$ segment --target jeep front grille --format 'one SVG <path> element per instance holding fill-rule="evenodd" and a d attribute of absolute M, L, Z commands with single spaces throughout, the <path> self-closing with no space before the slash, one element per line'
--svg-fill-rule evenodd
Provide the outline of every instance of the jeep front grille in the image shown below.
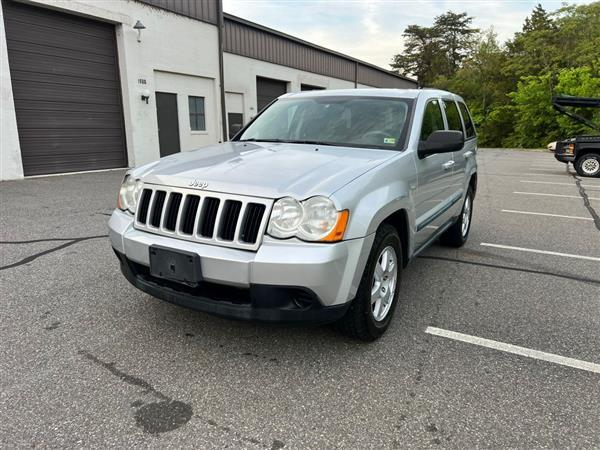
<path fill-rule="evenodd" d="M 153 233 L 190 241 L 249 250 L 257 250 L 262 239 L 272 204 L 272 200 L 260 198 L 201 191 L 190 189 L 161 186 L 145 185 L 141 195 L 135 219 L 135 228 Z"/>

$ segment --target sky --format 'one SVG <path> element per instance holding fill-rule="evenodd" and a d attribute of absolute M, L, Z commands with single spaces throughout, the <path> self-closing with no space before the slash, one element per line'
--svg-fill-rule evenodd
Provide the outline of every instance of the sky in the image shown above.
<path fill-rule="evenodd" d="M 393 55 L 402 51 L 403 45 L 402 33 L 407 26 L 413 24 L 428 26 L 432 24 L 434 17 L 450 10 L 457 13 L 465 12 L 474 17 L 474 26 L 483 30 L 493 27 L 502 43 L 522 28 L 523 21 L 538 2 L 548 11 L 558 9 L 564 2 L 560 0 L 438 0 L 299 0 L 223 0 L 224 11 L 246 19 L 388 69 Z M 587 0 L 570 0 L 569 4 L 591 3 Z"/>

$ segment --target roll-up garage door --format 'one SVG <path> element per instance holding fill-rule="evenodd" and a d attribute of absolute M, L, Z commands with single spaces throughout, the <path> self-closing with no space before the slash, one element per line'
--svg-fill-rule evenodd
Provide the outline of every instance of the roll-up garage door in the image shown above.
<path fill-rule="evenodd" d="M 257 107 L 259 112 L 271 102 L 271 101 L 287 92 L 287 82 L 285 81 L 276 80 L 267 78 L 257 77 Z"/>
<path fill-rule="evenodd" d="M 122 167 L 127 165 L 122 108 L 114 25 L 6 0 L 2 0 L 10 69 L 24 171 L 25 175 L 34 175 Z"/>

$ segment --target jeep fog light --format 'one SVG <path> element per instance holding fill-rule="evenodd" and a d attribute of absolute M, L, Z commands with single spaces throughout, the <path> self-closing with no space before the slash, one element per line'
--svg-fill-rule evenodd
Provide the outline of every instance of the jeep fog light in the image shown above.
<path fill-rule="evenodd" d="M 303 217 L 303 209 L 301 204 L 293 198 L 289 197 L 285 197 L 275 202 L 272 210 L 267 232 L 270 235 L 277 238 L 288 238 L 293 236 L 296 234 L 298 226 L 301 222 Z"/>
<path fill-rule="evenodd" d="M 124 179 L 119 192 L 117 207 L 123 211 L 127 210 L 133 214 L 135 214 L 139 198 L 142 190 L 143 184 L 140 180 L 134 180 L 128 173 Z"/>

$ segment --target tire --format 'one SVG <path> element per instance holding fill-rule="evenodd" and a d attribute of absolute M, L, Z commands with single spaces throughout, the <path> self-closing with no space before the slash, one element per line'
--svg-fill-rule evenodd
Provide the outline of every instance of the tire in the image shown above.
<path fill-rule="evenodd" d="M 600 154 L 596 153 L 589 153 L 580 157 L 575 161 L 574 166 L 577 174 L 583 177 L 600 177 Z"/>
<path fill-rule="evenodd" d="M 392 225 L 382 224 L 378 230 L 356 295 L 344 317 L 336 323 L 336 328 L 342 333 L 349 337 L 367 342 L 374 341 L 383 335 L 390 323 L 397 304 L 403 263 L 402 258 L 402 245 L 396 229 Z M 379 298 L 379 306 L 372 302 L 372 298 Z M 388 264 L 391 259 L 394 263 L 395 271 Z M 386 266 L 389 271 L 381 269 Z"/>
<path fill-rule="evenodd" d="M 458 248 L 464 245 L 468 238 L 471 226 L 472 220 L 473 203 L 474 197 L 472 188 L 469 187 L 466 194 L 461 213 L 457 221 L 440 236 L 440 242 L 446 246 Z"/>

